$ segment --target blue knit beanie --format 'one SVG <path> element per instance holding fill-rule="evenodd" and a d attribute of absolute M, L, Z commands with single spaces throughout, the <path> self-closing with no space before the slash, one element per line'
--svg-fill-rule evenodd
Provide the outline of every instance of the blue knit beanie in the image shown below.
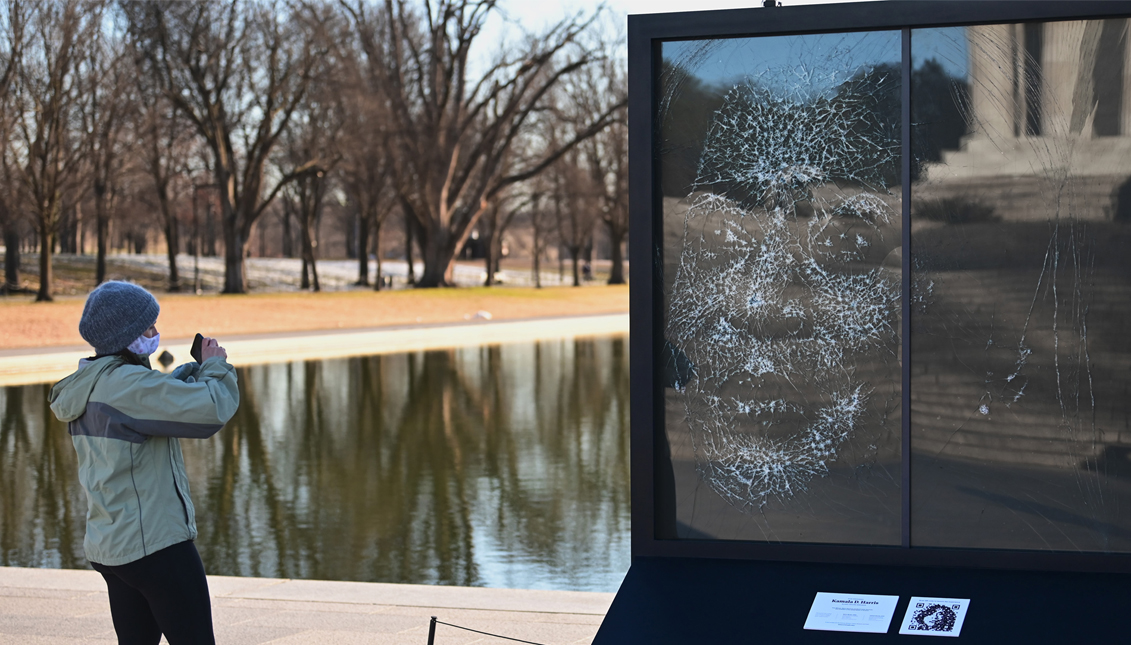
<path fill-rule="evenodd" d="M 159 316 L 159 306 L 155 298 L 144 288 L 127 282 L 109 281 L 100 285 L 88 295 L 79 324 L 80 335 L 94 348 L 97 355 L 114 354 L 126 348 L 154 324 Z"/>

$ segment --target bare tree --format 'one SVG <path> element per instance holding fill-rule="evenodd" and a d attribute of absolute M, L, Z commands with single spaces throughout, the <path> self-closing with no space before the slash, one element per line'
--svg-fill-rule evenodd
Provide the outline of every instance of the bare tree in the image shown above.
<path fill-rule="evenodd" d="M 541 287 L 541 259 L 554 240 L 555 223 L 559 215 L 553 208 L 547 208 L 543 193 L 536 189 L 531 195 L 529 216 L 532 233 L 532 273 L 536 289 Z"/>
<path fill-rule="evenodd" d="M 169 268 L 167 291 L 179 292 L 181 288 L 177 257 L 180 246 L 180 228 L 175 205 L 178 193 L 188 187 L 180 186 L 191 173 L 189 160 L 193 157 L 194 139 L 190 124 L 182 117 L 158 88 L 152 85 L 147 75 L 136 74 L 138 104 L 135 129 L 145 171 L 151 180 L 153 203 L 144 197 L 140 198 L 155 207 L 160 215 L 166 243 Z"/>
<path fill-rule="evenodd" d="M 551 189 L 549 197 L 554 209 L 559 242 L 568 251 L 572 262 L 572 284 L 576 287 L 580 285 L 579 263 L 583 249 L 591 244 L 596 217 L 594 193 L 590 176 L 582 166 L 580 150 L 571 150 L 552 166 L 549 173 Z"/>
<path fill-rule="evenodd" d="M 506 202 L 515 202 L 506 195 L 495 199 L 480 221 L 481 235 L 486 238 L 485 251 L 485 265 L 486 275 L 484 286 L 493 286 L 496 280 L 495 276 L 500 270 L 500 261 L 502 253 L 502 244 L 504 234 L 522 208 L 529 205 L 529 201 L 510 205 Z"/>
<path fill-rule="evenodd" d="M 625 284 L 623 245 L 628 235 L 629 222 L 628 199 L 628 134 L 626 110 L 622 110 L 608 127 L 583 144 L 583 161 L 589 172 L 591 186 L 599 200 L 597 215 L 605 227 L 610 240 L 612 265 L 608 284 Z M 605 60 L 599 69 L 593 68 L 586 74 L 577 98 L 578 104 L 590 114 L 604 113 L 608 105 L 622 103 L 627 94 L 627 81 L 624 61 L 610 57 Z"/>
<path fill-rule="evenodd" d="M 86 135 L 88 149 L 86 154 L 94 202 L 96 231 L 96 259 L 95 284 L 101 284 L 106 278 L 106 262 L 109 228 L 118 195 L 118 182 L 122 171 L 123 153 L 134 140 L 133 133 L 127 131 L 131 118 L 129 112 L 135 109 L 135 94 L 134 72 L 122 35 L 112 28 L 103 27 L 93 31 L 82 73 L 78 77 L 84 99 L 82 103 L 82 132 Z"/>
<path fill-rule="evenodd" d="M 384 223 L 397 203 L 393 192 L 388 129 L 388 106 L 377 89 L 369 86 L 372 76 L 361 72 L 361 64 L 354 52 L 343 48 L 341 59 L 339 103 L 348 136 L 341 139 L 339 148 L 342 156 L 340 171 L 343 187 L 357 211 L 358 286 L 369 286 L 368 269 L 368 252 L 373 234 L 372 246 L 377 249 L 374 290 L 382 289 L 382 259 L 380 253 L 380 234 Z"/>
<path fill-rule="evenodd" d="M 396 186 L 404 209 L 418 223 L 425 269 L 418 286 L 430 287 L 451 285 L 456 257 L 474 226 L 504 188 L 539 174 L 565 152 L 607 126 L 619 106 L 579 127 L 561 145 L 512 165 L 505 163 L 552 88 L 564 78 L 599 60 L 594 48 L 583 43 L 591 20 L 566 19 L 539 36 L 528 38 L 521 52 L 501 55 L 482 75 L 472 75 L 469 54 L 489 14 L 496 8 L 496 0 L 441 0 L 416 11 L 404 0 L 385 0 L 383 8 L 374 10 L 362 0 L 346 5 L 353 19 L 375 83 L 389 100 Z"/>
<path fill-rule="evenodd" d="M 102 5 L 84 0 L 51 0 L 40 3 L 28 22 L 29 34 L 19 67 L 18 94 L 20 116 L 16 126 L 23 158 L 17 161 L 20 179 L 37 229 L 40 244 L 38 301 L 53 301 L 52 257 L 64 195 L 76 186 L 86 150 L 81 132 L 82 98 L 80 80 L 84 72 L 81 68 L 89 46 L 102 26 Z"/>
<path fill-rule="evenodd" d="M 324 171 L 317 169 L 304 174 L 293 182 L 287 189 L 293 194 L 292 198 L 299 228 L 301 267 L 301 278 L 300 289 L 311 289 L 316 292 L 321 291 L 316 262 L 319 239 L 317 232 L 321 219 L 323 202 L 328 188 L 328 179 Z"/>
<path fill-rule="evenodd" d="M 271 154 L 307 91 L 327 48 L 313 22 L 317 16 L 302 6 L 283 2 L 236 0 L 222 2 L 180 2 L 176 0 L 128 0 L 124 5 L 134 34 L 145 56 L 147 66 L 172 104 L 186 116 L 206 142 L 212 156 L 212 168 L 218 192 L 225 246 L 225 293 L 244 293 L 247 289 L 244 259 L 252 227 L 282 188 L 316 163 L 296 165 L 291 173 L 270 179 L 265 171 Z"/>
<path fill-rule="evenodd" d="M 345 122 L 342 104 L 340 100 L 342 82 L 336 65 L 325 65 L 320 68 L 304 97 L 296 107 L 290 128 L 282 134 L 282 143 L 277 165 L 282 175 L 294 177 L 289 189 L 296 201 L 301 247 L 302 266 L 301 289 L 311 288 L 316 292 L 321 290 L 316 266 L 319 224 L 321 220 L 323 204 L 332 181 L 332 173 L 341 160 L 340 138 Z"/>
<path fill-rule="evenodd" d="M 0 227 L 3 231 L 3 240 L 5 248 L 5 279 L 0 291 L 10 292 L 19 291 L 20 239 L 16 186 L 13 176 L 11 145 L 18 104 L 14 99 L 13 88 L 16 84 L 23 47 L 28 8 L 22 0 L 7 0 L 7 13 L 0 16 L 0 95 Z"/>

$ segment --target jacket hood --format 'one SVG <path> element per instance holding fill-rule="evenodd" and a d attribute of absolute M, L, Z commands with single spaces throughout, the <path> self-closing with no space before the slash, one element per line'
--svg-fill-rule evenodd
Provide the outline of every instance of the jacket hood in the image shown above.
<path fill-rule="evenodd" d="M 107 356 L 97 360 L 81 362 L 78 370 L 53 386 L 48 398 L 52 411 L 59 420 L 65 423 L 75 420 L 84 414 L 90 396 L 100 376 L 108 370 L 124 363 L 124 359 L 114 356 Z"/>

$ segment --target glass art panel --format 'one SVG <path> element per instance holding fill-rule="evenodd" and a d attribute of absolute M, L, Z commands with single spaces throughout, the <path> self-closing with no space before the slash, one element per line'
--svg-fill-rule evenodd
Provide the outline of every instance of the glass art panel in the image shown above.
<path fill-rule="evenodd" d="M 912 546 L 1075 551 L 1128 552 L 1131 546 L 1131 456 L 1131 340 L 1126 327 L 1131 311 L 1131 61 L 1126 18 L 916 30 L 912 34 L 912 97 L 914 172 L 911 203 L 913 287 L 911 350 Z"/>
<path fill-rule="evenodd" d="M 901 79 L 899 31 L 664 43 L 659 112 L 661 139 L 657 152 L 663 193 L 662 242 L 656 250 L 662 270 L 665 301 L 663 368 L 666 419 L 657 462 L 657 537 L 827 543 L 900 544 L 901 402 L 900 349 L 901 275 Z"/>

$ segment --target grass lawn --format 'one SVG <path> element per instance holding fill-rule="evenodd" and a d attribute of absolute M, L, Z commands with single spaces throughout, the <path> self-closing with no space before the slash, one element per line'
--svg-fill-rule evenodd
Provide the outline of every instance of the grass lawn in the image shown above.
<path fill-rule="evenodd" d="M 190 338 L 197 331 L 221 340 L 228 335 L 462 322 L 485 310 L 494 319 L 506 319 L 628 312 L 628 286 L 590 286 L 583 288 L 560 287 L 539 289 L 507 287 L 411 290 L 376 292 L 367 290 L 315 293 L 267 293 L 244 295 L 187 295 L 154 293 L 162 306 L 157 328 L 166 339 Z M 62 297 L 51 303 L 34 303 L 31 296 L 0 297 L 0 350 L 85 344 L 76 330 L 85 300 L 83 296 Z"/>

